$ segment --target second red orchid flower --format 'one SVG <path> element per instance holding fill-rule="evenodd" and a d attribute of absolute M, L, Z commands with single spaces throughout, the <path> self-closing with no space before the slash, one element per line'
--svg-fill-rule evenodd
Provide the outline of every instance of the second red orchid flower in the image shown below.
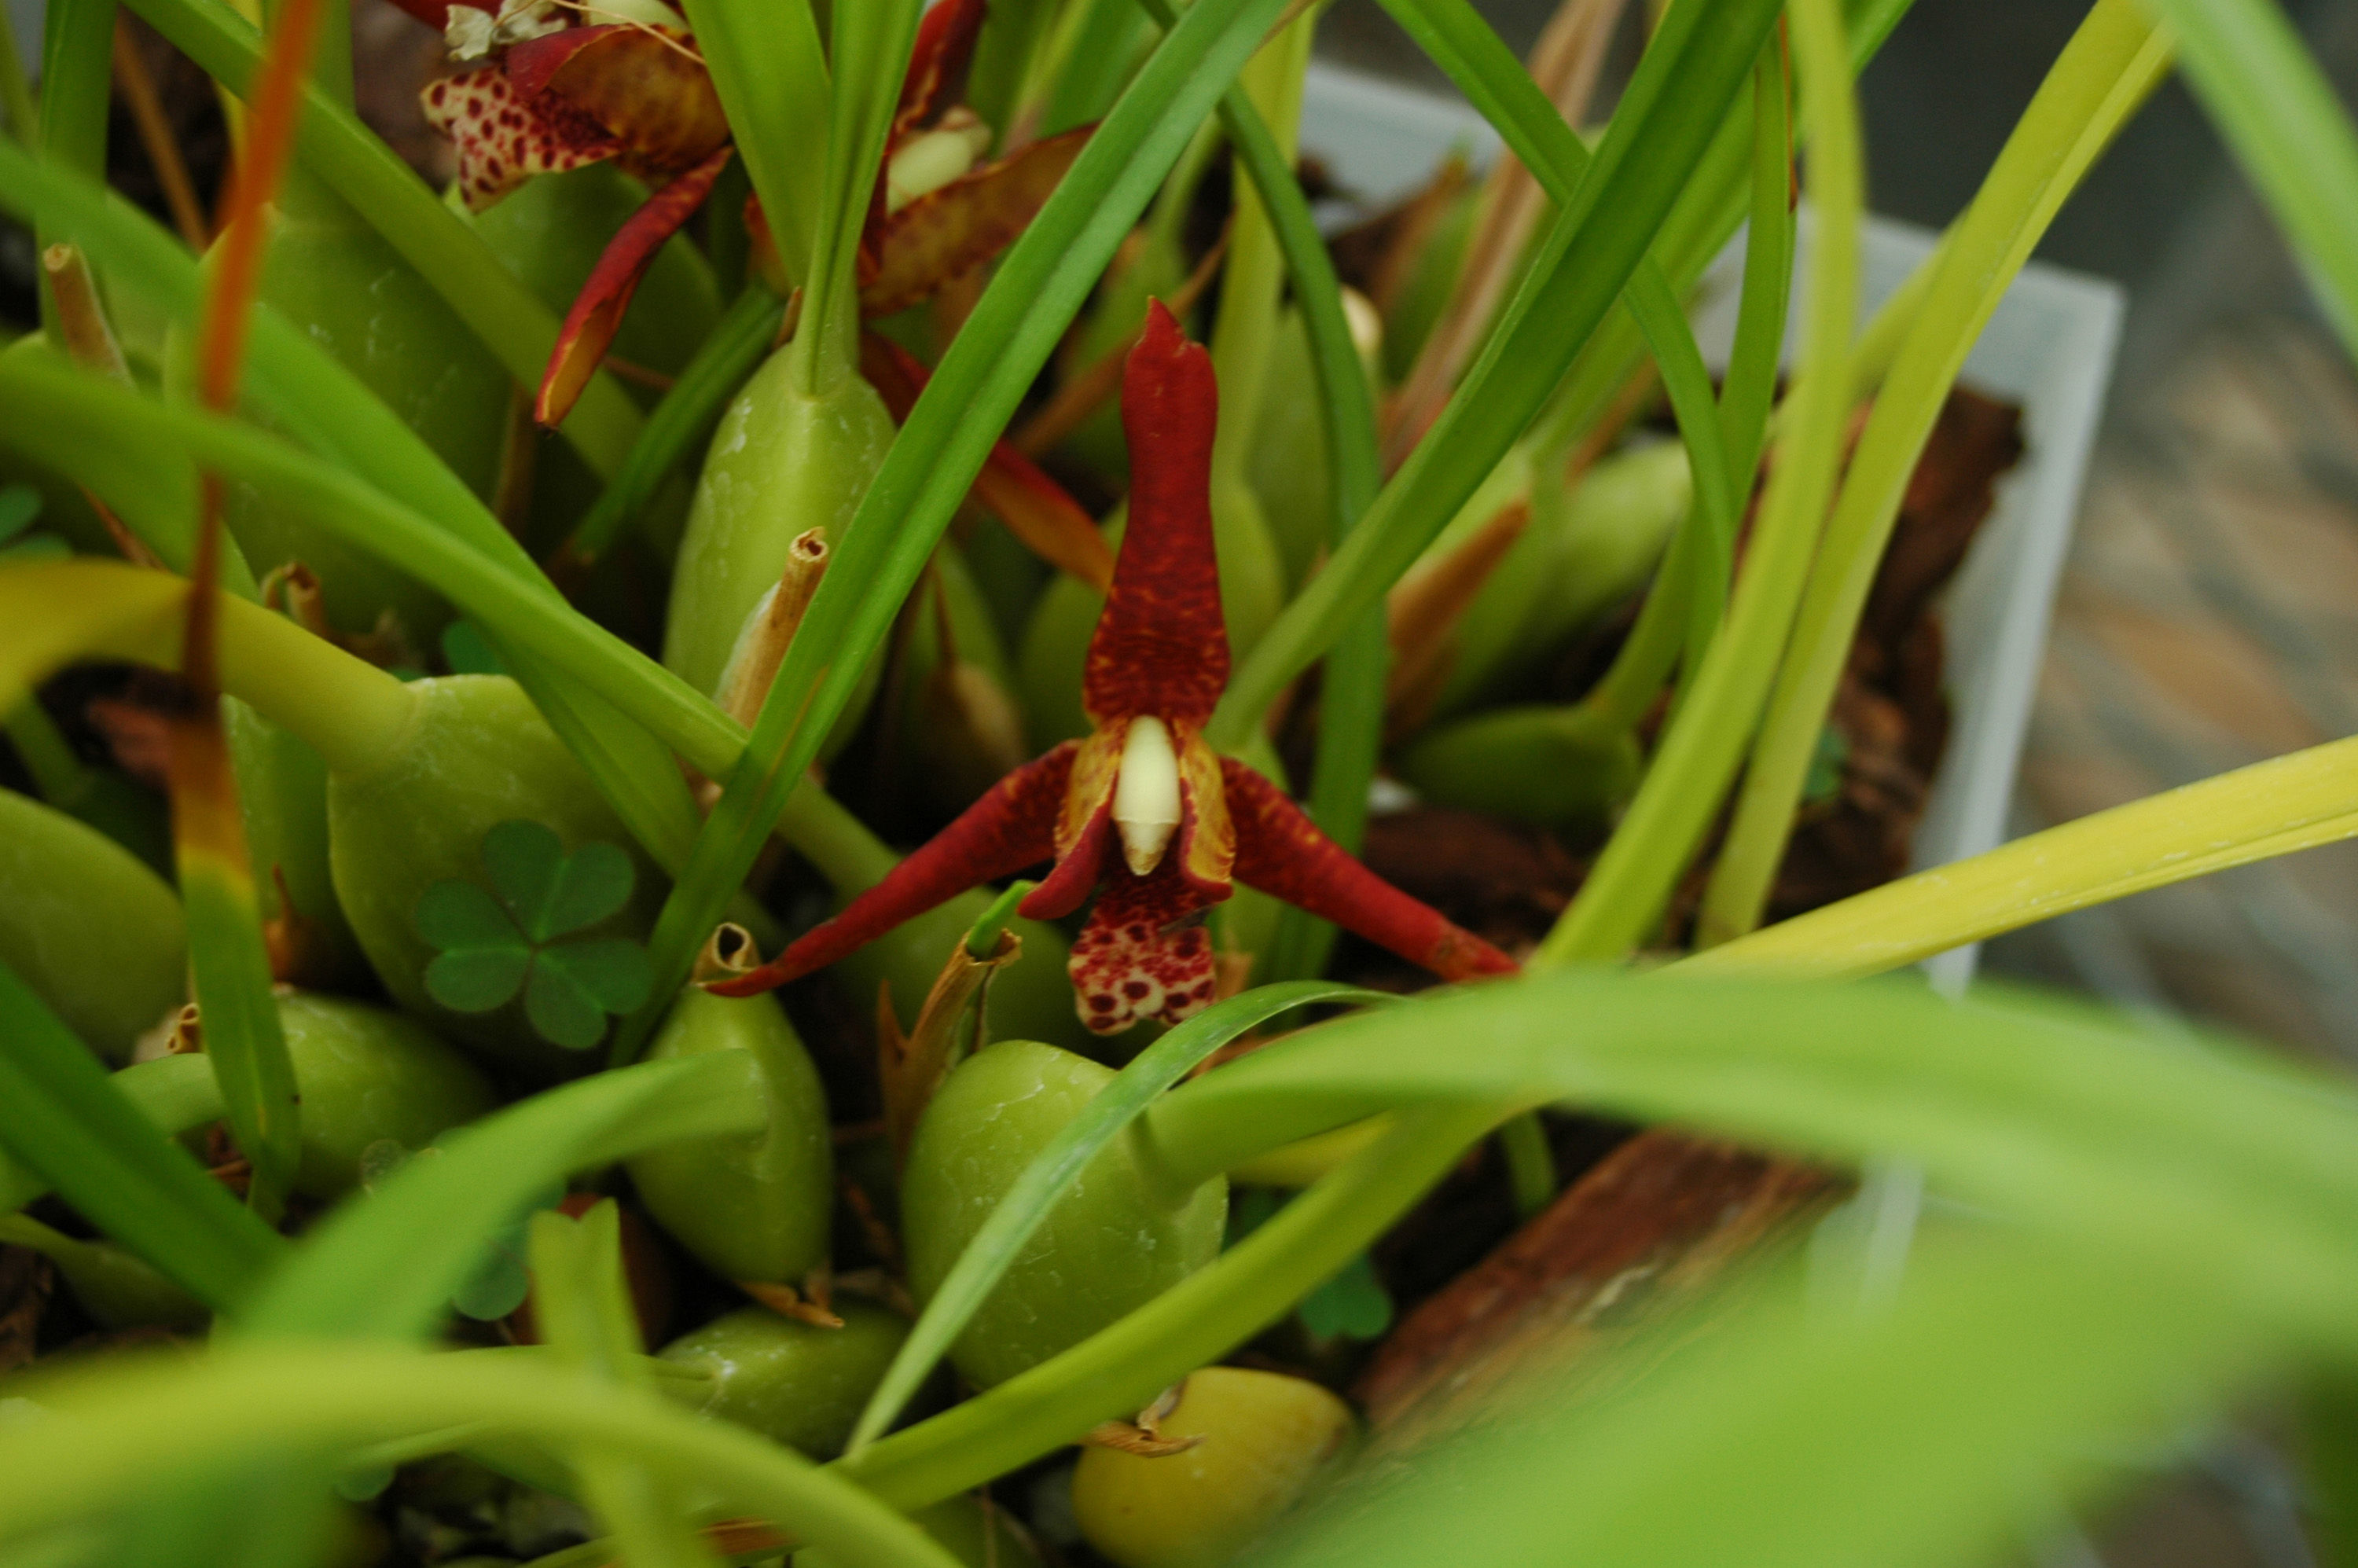
<path fill-rule="evenodd" d="M 727 996 L 763 990 L 834 963 L 893 926 L 979 884 L 1051 860 L 1055 868 L 1020 906 L 1027 917 L 1059 918 L 1097 899 L 1069 958 L 1080 1018 L 1097 1033 L 1111 1033 L 1150 1018 L 1176 1023 L 1209 1004 L 1216 991 L 1212 946 L 1202 915 L 1239 881 L 1329 920 L 1448 979 L 1513 971 L 1509 957 L 1379 878 L 1326 837 L 1269 779 L 1238 761 L 1217 755 L 1200 735 L 1227 683 L 1229 665 L 1208 496 L 1217 393 L 1209 357 L 1157 302 L 1126 368 L 1121 411 L 1131 454 L 1130 522 L 1084 670 L 1084 697 L 1093 732 L 1016 770 L 875 886 L 758 969 L 709 988 Z"/>
<path fill-rule="evenodd" d="M 531 177 L 610 159 L 659 189 L 615 233 L 567 314 L 535 401 L 535 416 L 546 425 L 560 423 L 601 361 L 637 286 L 660 248 L 702 205 L 734 150 L 719 100 L 691 38 L 679 28 L 644 22 L 567 27 L 554 0 L 507 0 L 498 13 L 458 0 L 400 0 L 414 15 L 442 30 L 457 53 L 491 55 L 488 63 L 431 83 L 422 96 L 428 120 L 452 138 L 460 155 L 460 191 L 471 211 L 490 207 Z M 925 15 L 887 140 L 886 161 L 860 243 L 859 277 L 862 314 L 884 316 L 916 303 L 1007 245 L 1038 210 L 1087 138 L 1086 127 L 1032 143 L 997 160 L 982 160 L 991 132 L 956 101 L 987 9 L 986 0 L 949 0 Z M 757 202 L 747 202 L 758 242 L 764 232 Z"/>

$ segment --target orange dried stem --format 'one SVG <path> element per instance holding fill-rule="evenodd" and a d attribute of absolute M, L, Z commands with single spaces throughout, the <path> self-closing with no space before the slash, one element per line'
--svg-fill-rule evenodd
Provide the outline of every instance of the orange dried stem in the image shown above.
<path fill-rule="evenodd" d="M 200 398 L 207 407 L 227 414 L 236 406 L 243 351 L 263 258 L 264 210 L 275 195 L 291 156 L 302 88 L 320 26 L 320 0 L 286 0 L 272 31 L 253 95 L 243 154 L 233 173 L 223 213 L 225 235 L 207 294 L 200 334 L 198 372 Z M 220 568 L 222 487 L 217 476 L 205 476 L 200 525 L 191 572 L 191 598 L 184 641 L 183 675 L 208 704 L 217 697 L 216 600 Z"/>

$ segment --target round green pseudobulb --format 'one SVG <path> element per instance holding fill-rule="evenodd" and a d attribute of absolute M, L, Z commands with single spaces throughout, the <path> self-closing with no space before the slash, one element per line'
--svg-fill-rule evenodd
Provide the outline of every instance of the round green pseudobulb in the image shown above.
<path fill-rule="evenodd" d="M 628 850 L 636 872 L 631 903 L 579 936 L 644 938 L 653 925 L 666 882 L 519 686 L 506 676 L 455 676 L 410 683 L 420 703 L 410 734 L 388 760 L 362 774 L 331 773 L 329 788 L 331 865 L 337 894 L 369 961 L 396 1002 L 452 1039 L 481 1049 L 502 1065 L 538 1078 L 581 1071 L 593 1065 L 591 1054 L 569 1052 L 539 1038 L 518 999 L 485 1013 L 460 1013 L 442 1006 L 427 991 L 424 973 L 436 955 L 415 925 L 419 900 L 430 886 L 452 879 L 493 891 L 481 852 L 490 828 L 514 818 L 537 822 L 553 830 L 568 854 L 595 840 Z"/>
<path fill-rule="evenodd" d="M 362 1154 L 372 1145 L 389 1139 L 414 1152 L 448 1129 L 473 1121 L 497 1103 L 490 1085 L 474 1065 L 413 1019 L 368 1004 L 312 993 L 296 992 L 279 997 L 279 1015 L 300 1094 L 300 1161 L 295 1186 L 308 1196 L 330 1201 L 352 1190 L 361 1182 Z"/>
<path fill-rule="evenodd" d="M 1175 1407 L 1160 1423 L 1159 1436 L 1202 1440 L 1180 1454 L 1149 1457 L 1098 1446 L 1085 1448 L 1073 1482 L 1075 1518 L 1089 1544 L 1124 1568 L 1217 1568 L 1295 1503 L 1351 1437 L 1357 1423 L 1349 1408 L 1330 1390 L 1302 1379 L 1245 1368 L 1214 1367 L 1188 1376 Z"/>
<path fill-rule="evenodd" d="M 434 288 L 355 211 L 299 168 L 289 168 L 281 190 L 261 281 L 259 297 L 353 373 L 481 498 L 494 492 L 509 423 L 511 378 Z M 414 647 L 429 648 L 452 612 L 439 595 L 378 557 L 272 507 L 245 487 L 232 486 L 224 517 L 258 578 L 298 559 L 319 578 L 330 622 L 345 633 L 369 633 L 389 610 Z"/>
<path fill-rule="evenodd" d="M 714 1379 L 700 1412 L 749 1428 L 818 1461 L 834 1457 L 847 1443 L 860 1410 L 907 1336 L 909 1324 L 893 1312 L 861 1302 L 838 1300 L 834 1306 L 844 1326 L 826 1328 L 790 1319 L 756 1304 L 732 1312 L 672 1341 L 657 1354 L 665 1360 L 708 1369 Z"/>
<path fill-rule="evenodd" d="M 809 398 L 792 386 L 792 351 L 781 350 L 755 372 L 721 417 L 708 453 L 675 568 L 663 662 L 700 691 L 716 691 L 740 632 L 764 594 L 777 583 L 794 538 L 811 528 L 823 528 L 832 548 L 841 549 L 846 530 L 894 438 L 895 427 L 879 395 L 855 375 L 829 395 Z"/>
<path fill-rule="evenodd" d="M 113 1062 L 125 1060 L 138 1036 L 161 1022 L 185 997 L 186 931 L 180 906 L 171 889 L 133 854 L 91 827 L 25 795 L 0 789 L 0 961 L 16 973 L 85 1042 Z"/>
<path fill-rule="evenodd" d="M 1054 1208 L 975 1314 L 951 1352 L 957 1368 L 978 1386 L 993 1386 L 1074 1345 L 1143 1304 L 1211 1260 L 1219 1250 L 1227 1207 L 1225 1179 L 1216 1179 L 1184 1194 L 1164 1191 L 1138 1162 L 1134 1143 L 1124 1137 L 1103 1149 Z M 1009 1187 L 1054 1137 L 1114 1076 L 1106 1068 L 1065 1051 L 1031 1041 L 1005 1041 L 978 1053 L 957 1066 L 927 1107 L 908 1152 L 902 1190 L 903 1227 L 911 1288 L 921 1302 L 928 1300 Z"/>
<path fill-rule="evenodd" d="M 729 1049 L 749 1052 L 759 1065 L 768 1115 L 762 1132 L 677 1141 L 641 1153 L 625 1162 L 646 1210 L 670 1235 L 708 1268 L 732 1281 L 797 1284 L 827 1258 L 833 1186 L 831 1138 L 822 1085 L 807 1054 L 773 995 L 723 999 L 691 987 L 676 1000 L 647 1055 L 654 1061 Z"/>

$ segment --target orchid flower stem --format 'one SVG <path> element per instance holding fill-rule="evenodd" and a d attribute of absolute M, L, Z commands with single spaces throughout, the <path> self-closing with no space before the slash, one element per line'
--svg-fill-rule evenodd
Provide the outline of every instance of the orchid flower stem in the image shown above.
<path fill-rule="evenodd" d="M 1824 538 L 1737 802 L 1736 814 L 1704 898 L 1697 941 L 1707 946 L 1741 935 L 1759 923 L 1817 741 L 1913 470 L 1970 349 L 2057 210 L 2096 156 L 2169 70 L 2172 45 L 2134 0 L 2101 0 L 2067 45 L 1944 250 L 1942 263 L 1861 435 Z"/>
<path fill-rule="evenodd" d="M 1620 958 L 1650 932 L 1719 805 L 1756 726 L 1806 581 L 1840 450 L 1847 406 L 1849 346 L 1855 312 L 1863 179 L 1848 59 L 1833 0 L 1797 0 L 1789 13 L 1812 128 L 1811 188 L 1820 223 L 1812 260 L 1809 328 L 1794 428 L 1773 473 L 1728 617 L 1654 755 L 1647 778 L 1574 903 L 1534 955 L 1535 966 Z"/>

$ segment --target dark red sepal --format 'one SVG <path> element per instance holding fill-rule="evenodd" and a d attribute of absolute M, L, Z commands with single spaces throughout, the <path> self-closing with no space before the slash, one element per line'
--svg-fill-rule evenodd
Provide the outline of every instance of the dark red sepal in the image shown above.
<path fill-rule="evenodd" d="M 573 303 L 561 328 L 536 396 L 535 416 L 542 424 L 552 427 L 561 423 L 597 369 L 621 325 L 634 290 L 662 247 L 700 207 L 734 149 L 725 145 L 704 161 L 659 189 L 634 211 L 610 241 Z"/>
<path fill-rule="evenodd" d="M 1065 802 L 1077 742 L 1067 742 L 1006 776 L 958 817 L 829 921 L 816 926 L 767 963 L 744 974 L 705 987 L 718 995 L 738 997 L 763 992 L 837 962 L 891 929 L 980 884 L 1051 859 L 1055 825 Z"/>
<path fill-rule="evenodd" d="M 1129 522 L 1108 600 L 1089 646 L 1083 678 L 1084 708 L 1097 722 L 1147 712 L 1198 728 L 1211 715 L 1228 681 L 1229 663 L 1211 515 L 1209 477 L 1217 406 L 1217 381 L 1207 351 L 1190 341 L 1168 309 L 1153 299 L 1141 338 L 1126 362 L 1121 410 L 1131 470 Z"/>
<path fill-rule="evenodd" d="M 974 495 L 1002 522 L 1012 535 L 1046 562 L 1082 579 L 1103 593 L 1110 583 L 1113 557 L 1095 523 L 1064 488 L 1006 441 L 997 441 L 973 485 Z M 905 422 L 931 373 L 902 346 L 877 333 L 864 332 L 861 343 L 861 373 L 882 397 L 896 424 Z"/>
<path fill-rule="evenodd" d="M 946 0 L 929 10 L 920 23 L 887 143 L 888 153 L 915 129 L 928 124 L 962 94 L 966 75 L 987 11 L 987 0 Z"/>
<path fill-rule="evenodd" d="M 1235 879 L 1352 932 L 1445 979 L 1453 980 L 1518 972 L 1519 966 L 1506 954 L 1386 881 L 1327 838 L 1277 786 L 1259 773 L 1232 758 L 1220 760 L 1227 802 L 1236 832 Z"/>

